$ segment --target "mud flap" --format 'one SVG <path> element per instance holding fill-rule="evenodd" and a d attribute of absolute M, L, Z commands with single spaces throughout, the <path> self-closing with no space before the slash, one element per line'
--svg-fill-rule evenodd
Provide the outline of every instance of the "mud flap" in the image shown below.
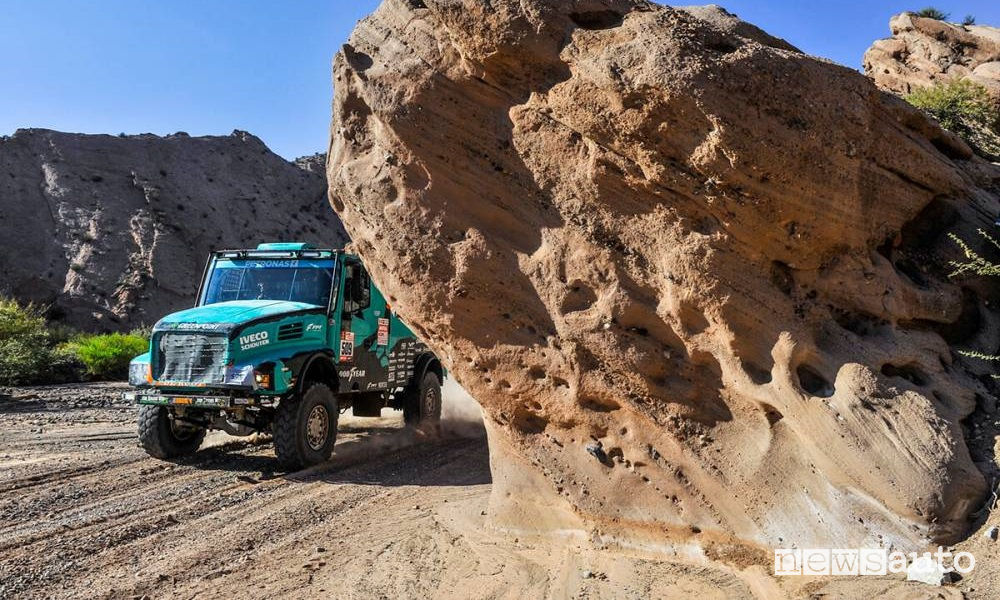
<path fill-rule="evenodd" d="M 352 411 L 354 416 L 361 417 L 377 417 L 381 416 L 381 410 L 387 405 L 381 394 L 377 395 L 369 395 L 359 394 L 352 400 Z"/>

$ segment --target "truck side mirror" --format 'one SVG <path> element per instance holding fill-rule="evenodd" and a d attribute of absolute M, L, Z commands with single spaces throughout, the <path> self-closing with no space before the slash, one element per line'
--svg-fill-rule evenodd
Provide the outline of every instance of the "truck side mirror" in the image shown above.
<path fill-rule="evenodd" d="M 370 306 L 370 280 L 368 274 L 363 268 L 359 268 L 352 280 L 352 298 L 355 311 L 359 311 Z"/>

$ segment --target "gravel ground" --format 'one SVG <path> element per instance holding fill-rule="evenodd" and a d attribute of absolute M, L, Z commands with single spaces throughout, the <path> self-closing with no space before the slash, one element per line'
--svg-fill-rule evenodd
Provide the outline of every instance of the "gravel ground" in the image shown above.
<path fill-rule="evenodd" d="M 174 463 L 147 458 L 135 440 L 135 408 L 120 400 L 123 384 L 93 384 L 0 390 L 0 598 L 636 598 L 697 598 L 704 600 L 739 598 L 995 598 L 997 545 L 977 534 L 967 542 L 984 566 L 957 586 L 929 588 L 892 579 L 772 579 L 764 566 L 736 568 L 720 563 L 691 564 L 579 538 L 518 536 L 492 530 L 487 519 L 490 485 L 487 447 L 479 429 L 463 422 L 443 438 L 427 439 L 404 429 L 398 414 L 376 419 L 342 418 L 334 458 L 327 464 L 292 473 L 278 471 L 267 437 L 237 439 L 213 432 L 197 455 Z"/>

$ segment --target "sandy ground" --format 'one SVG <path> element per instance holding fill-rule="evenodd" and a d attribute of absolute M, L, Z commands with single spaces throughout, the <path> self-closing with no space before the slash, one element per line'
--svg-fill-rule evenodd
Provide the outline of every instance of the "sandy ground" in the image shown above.
<path fill-rule="evenodd" d="M 523 540 L 489 528 L 487 513 L 490 478 L 486 443 L 468 405 L 452 403 L 445 410 L 449 425 L 443 438 L 418 437 L 402 428 L 400 417 L 387 410 L 381 419 L 342 419 L 334 460 L 327 464 L 295 473 L 276 472 L 268 439 L 238 440 L 214 433 L 197 456 L 171 464 L 146 457 L 135 441 L 134 408 L 117 400 L 122 385 L 102 385 L 18 389 L 11 398 L 0 397 L 0 598 L 72 597 L 145 598 L 661 598 L 996 598 L 996 544 L 977 535 L 970 538 L 982 566 L 956 586 L 933 588 L 892 579 L 773 579 L 766 565 L 689 564 L 573 538 L 541 537 Z"/>

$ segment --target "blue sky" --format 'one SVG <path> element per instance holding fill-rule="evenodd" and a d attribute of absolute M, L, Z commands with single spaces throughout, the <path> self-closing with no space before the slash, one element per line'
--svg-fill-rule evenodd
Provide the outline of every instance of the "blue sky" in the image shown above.
<path fill-rule="evenodd" d="M 355 22 L 377 6 L 378 0 L 0 0 L 0 135 L 25 126 L 94 133 L 170 133 L 183 130 L 193 135 L 227 134 L 234 129 L 245 129 L 259 136 L 276 152 L 288 158 L 325 150 L 331 100 L 330 65 L 332 56 L 346 39 Z M 893 14 L 929 4 L 884 0 L 850 0 L 835 2 L 788 0 L 715 0 L 733 12 L 809 52 L 858 69 L 862 54 L 874 39 L 888 36 L 888 18 Z M 934 2 L 956 20 L 971 13 L 982 23 L 1000 24 L 1000 2 L 992 0 Z"/>

